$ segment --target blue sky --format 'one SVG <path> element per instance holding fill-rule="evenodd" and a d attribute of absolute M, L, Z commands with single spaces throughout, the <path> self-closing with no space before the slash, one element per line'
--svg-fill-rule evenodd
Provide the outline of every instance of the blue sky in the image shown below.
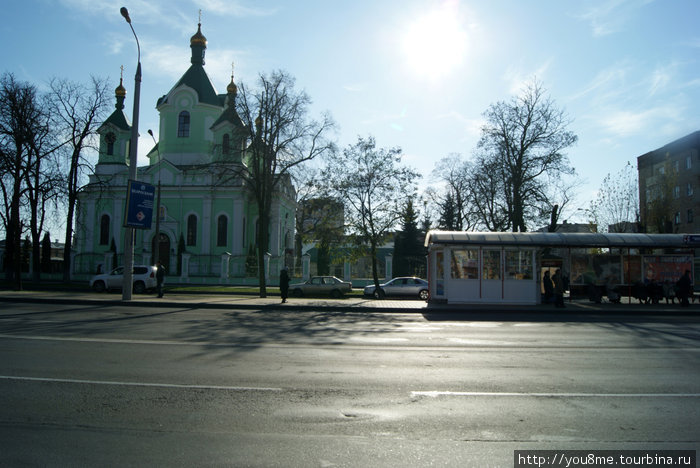
<path fill-rule="evenodd" d="M 328 110 L 339 125 L 337 140 L 342 148 L 360 136 L 374 135 L 379 146 L 403 148 L 404 162 L 423 174 L 422 187 L 429 185 L 436 161 L 454 152 L 470 157 L 478 141 L 482 115 L 489 105 L 515 95 L 524 83 L 535 76 L 573 121 L 570 127 L 580 140 L 567 154 L 584 185 L 579 189 L 577 205 L 585 207 L 607 174 L 619 172 L 629 161 L 636 167 L 636 157 L 700 128 L 700 31 L 697 27 L 700 5 L 698 0 L 600 0 L 578 1 L 544 0 L 460 0 L 438 1 L 392 0 L 315 1 L 225 0 L 27 0 L 5 3 L 0 31 L 3 44 L 2 71 L 44 87 L 52 76 L 86 82 L 91 75 L 108 78 L 112 87 L 118 85 L 120 65 L 125 66 L 124 83 L 128 91 L 126 114 L 131 115 L 136 54 L 135 41 L 118 8 L 126 5 L 141 43 L 143 75 L 141 101 L 139 162 L 143 166 L 150 144 L 146 129 L 158 130 L 157 98 L 168 92 L 190 64 L 189 38 L 196 32 L 199 9 L 202 13 L 202 31 L 208 40 L 205 68 L 219 93 L 224 93 L 235 61 L 235 82 L 253 83 L 258 73 L 281 69 L 288 71 L 313 100 L 313 115 Z"/>

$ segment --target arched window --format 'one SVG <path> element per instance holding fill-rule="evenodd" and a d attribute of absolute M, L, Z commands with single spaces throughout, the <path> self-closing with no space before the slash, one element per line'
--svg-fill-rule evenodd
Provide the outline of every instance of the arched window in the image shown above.
<path fill-rule="evenodd" d="M 223 136 L 222 147 L 222 151 L 224 155 L 228 155 L 230 152 L 230 139 L 229 134 L 224 134 Z"/>
<path fill-rule="evenodd" d="M 190 115 L 188 111 L 183 111 L 179 114 L 178 123 L 178 137 L 189 137 L 190 131 Z"/>
<path fill-rule="evenodd" d="M 196 245 L 197 237 L 197 219 L 196 215 L 192 214 L 188 216 L 187 223 L 187 238 L 186 245 L 191 246 Z"/>
<path fill-rule="evenodd" d="M 103 214 L 100 220 L 100 230 L 99 245 L 108 245 L 109 241 L 110 222 L 110 218 L 108 214 Z"/>
<path fill-rule="evenodd" d="M 224 215 L 220 215 L 217 220 L 217 247 L 223 247 L 227 246 L 227 236 L 228 218 Z"/>
<path fill-rule="evenodd" d="M 105 136 L 105 140 L 107 144 L 107 155 L 114 155 L 114 145 L 116 141 L 116 136 L 114 133 L 110 132 Z"/>

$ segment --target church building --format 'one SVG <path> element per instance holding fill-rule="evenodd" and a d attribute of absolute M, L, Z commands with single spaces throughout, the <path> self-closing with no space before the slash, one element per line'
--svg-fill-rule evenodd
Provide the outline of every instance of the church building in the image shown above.
<path fill-rule="evenodd" d="M 224 94 L 218 94 L 204 68 L 207 41 L 202 33 L 200 24 L 196 34 L 190 39 L 191 65 L 171 90 L 157 101 L 156 108 L 159 113 L 159 141 L 147 155 L 148 165 L 137 169 L 137 180 L 159 187 L 160 203 L 155 202 L 153 222 L 150 230 L 136 229 L 134 264 L 154 264 L 157 257 L 167 269 L 168 281 L 207 284 L 257 284 L 257 256 L 255 252 L 258 212 L 257 206 L 238 174 L 248 168 L 250 151 L 260 142 L 253 136 L 259 133 L 260 120 L 253 131 L 244 124 L 235 107 L 237 89 L 232 76 Z M 126 93 L 121 81 L 116 90 L 116 108 L 99 129 L 99 156 L 94 173 L 80 195 L 75 235 L 74 278 L 86 278 L 98 271 L 106 272 L 123 263 L 126 230 L 124 224 L 127 188 L 131 125 L 123 110 Z M 269 243 L 263 267 L 268 277 L 276 278 L 283 266 L 292 266 L 296 193 L 290 179 L 285 179 L 274 194 L 269 227 Z"/>

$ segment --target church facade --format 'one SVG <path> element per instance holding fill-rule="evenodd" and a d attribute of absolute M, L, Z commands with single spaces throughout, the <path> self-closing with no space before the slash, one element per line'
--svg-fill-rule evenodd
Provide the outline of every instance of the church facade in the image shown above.
<path fill-rule="evenodd" d="M 160 202 L 155 201 L 152 229 L 136 229 L 134 264 L 153 264 L 157 257 L 165 267 L 170 282 L 211 284 L 256 284 L 258 268 L 255 251 L 258 216 L 257 206 L 238 174 L 247 169 L 249 151 L 260 141 L 255 141 L 255 133 L 243 123 L 235 108 L 237 89 L 232 77 L 225 94 L 218 94 L 204 69 L 204 56 L 207 42 L 200 27 L 190 41 L 192 51 L 191 66 L 169 92 L 160 98 L 156 105 L 160 120 L 159 141 L 147 155 L 149 165 L 137 168 L 137 180 L 159 187 Z M 74 277 L 81 278 L 122 265 L 126 231 L 123 227 L 126 203 L 131 125 L 123 110 L 126 91 L 121 82 L 116 91 L 116 109 L 98 130 L 100 140 L 99 155 L 95 170 L 79 199 L 75 234 Z M 278 187 L 270 214 L 268 251 L 263 267 L 268 277 L 276 278 L 283 265 L 292 266 L 296 192 L 288 178 Z"/>

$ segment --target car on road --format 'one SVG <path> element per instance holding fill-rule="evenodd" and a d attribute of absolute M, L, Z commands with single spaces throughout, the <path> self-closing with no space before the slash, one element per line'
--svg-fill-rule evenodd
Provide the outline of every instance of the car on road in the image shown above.
<path fill-rule="evenodd" d="M 413 297 L 422 300 L 427 300 L 429 296 L 429 289 L 427 281 L 417 277 L 398 277 L 379 285 L 378 291 L 373 284 L 369 285 L 364 288 L 364 295 L 374 297 L 380 299 L 386 296 L 394 296 Z"/>
<path fill-rule="evenodd" d="M 348 282 L 343 281 L 336 277 L 332 276 L 316 276 L 303 283 L 290 285 L 289 289 L 292 295 L 296 297 L 325 295 L 329 295 L 335 298 L 339 298 L 352 291 L 352 284 Z"/>
<path fill-rule="evenodd" d="M 156 275 L 157 266 L 134 265 L 133 270 L 133 293 L 140 294 L 152 290 L 157 286 Z M 120 266 L 108 273 L 100 274 L 93 276 L 90 281 L 90 287 L 97 292 L 103 292 L 109 290 L 117 289 L 122 290 L 123 282 L 124 267 Z"/>

